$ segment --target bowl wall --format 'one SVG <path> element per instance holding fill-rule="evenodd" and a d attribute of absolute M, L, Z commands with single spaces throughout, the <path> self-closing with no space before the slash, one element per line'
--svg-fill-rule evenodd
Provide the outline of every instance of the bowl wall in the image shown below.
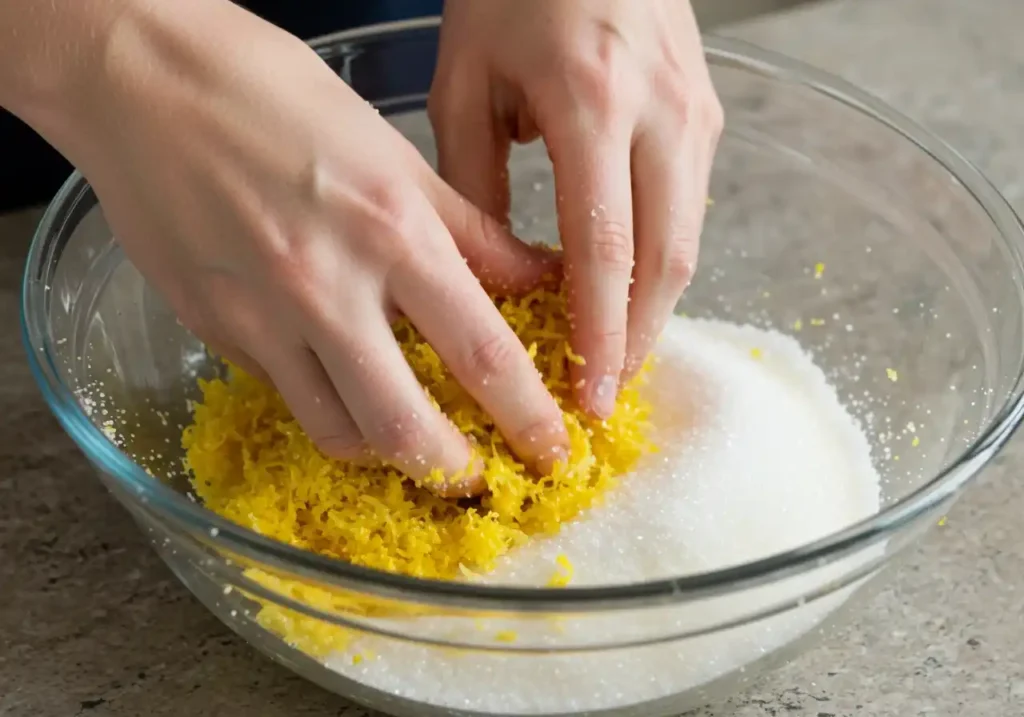
<path fill-rule="evenodd" d="M 1022 353 L 1021 271 L 1012 214 L 994 219 L 975 195 L 992 190 L 972 174 L 970 189 L 939 159 L 949 152 L 926 137 L 913 142 L 844 90 L 817 86 L 828 79 L 735 44 L 716 41 L 709 48 L 713 77 L 728 117 L 718 154 L 698 276 L 679 308 L 689 315 L 724 318 L 787 331 L 815 356 L 869 435 L 887 509 L 894 515 L 942 471 L 954 471 L 928 510 L 909 510 L 885 529 L 860 532 L 816 561 L 779 572 L 769 583 L 744 583 L 739 573 L 728 591 L 712 589 L 679 602 L 665 599 L 629 609 L 525 610 L 511 602 L 498 614 L 449 606 L 418 617 L 369 617 L 310 608 L 293 589 L 252 581 L 253 571 L 323 588 L 304 567 L 239 557 L 216 534 L 180 520 L 103 458 L 102 437 L 79 426 L 49 393 L 56 412 L 181 580 L 218 616 L 265 652 L 314 681 L 385 711 L 413 714 L 525 713 L 667 714 L 708 702 L 832 625 L 839 610 L 889 558 L 929 525 L 1006 436 L 960 465 L 961 456 L 1019 393 Z M 139 465 L 183 495 L 190 489 L 181 467 L 180 432 L 189 419 L 187 400 L 198 398 L 196 378 L 218 374 L 219 368 L 120 252 L 86 184 L 69 183 L 44 223 L 27 279 L 28 342 L 99 428 Z M 320 45 L 321 54 L 433 161 L 434 144 L 422 107 L 436 47 L 436 29 L 423 27 Z M 348 656 L 327 666 L 278 639 L 257 621 L 261 599 L 350 627 L 372 650 L 407 668 L 380 672 Z M 516 148 L 511 165 L 514 228 L 524 239 L 556 240 L 552 171 L 542 144 Z M 441 662 L 458 690 L 428 688 L 415 665 Z M 552 688 L 509 693 L 507 710 L 495 706 L 510 673 Z M 494 635 L 517 633 L 516 645 L 497 644 Z M 406 592 L 393 599 L 416 607 L 417 595 Z"/>

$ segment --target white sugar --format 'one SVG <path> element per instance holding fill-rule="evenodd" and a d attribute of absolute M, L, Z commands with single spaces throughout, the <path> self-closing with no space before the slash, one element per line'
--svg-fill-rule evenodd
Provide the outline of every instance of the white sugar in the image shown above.
<path fill-rule="evenodd" d="M 557 570 L 556 557 L 565 555 L 574 567 L 572 586 L 622 584 L 705 572 L 750 561 L 804 545 L 874 514 L 879 508 L 879 479 L 870 461 L 868 441 L 819 370 L 791 337 L 746 326 L 678 318 L 665 330 L 648 393 L 654 405 L 659 453 L 649 458 L 596 508 L 553 538 L 533 541 L 505 558 L 482 582 L 543 586 Z M 811 630 L 846 599 L 848 592 L 840 591 L 827 598 L 745 626 L 681 642 L 571 655 L 449 651 L 377 637 L 360 638 L 348 654 L 332 657 L 331 668 L 367 686 L 397 696 L 437 706 L 481 712 L 537 714 L 606 709 L 640 703 L 690 690 L 753 662 Z M 502 631 L 516 630 L 515 640 L 543 645 L 595 644 L 673 634 L 751 614 L 812 590 L 856 566 L 847 560 L 785 584 L 653 613 L 621 613 L 559 620 L 480 621 L 420 618 L 412 622 L 381 621 L 374 624 L 403 634 L 486 644 Z M 374 657 L 354 661 L 360 652 Z"/>

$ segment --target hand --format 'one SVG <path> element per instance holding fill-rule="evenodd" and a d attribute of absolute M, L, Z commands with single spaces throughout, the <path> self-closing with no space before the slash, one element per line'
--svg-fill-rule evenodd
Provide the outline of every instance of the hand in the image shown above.
<path fill-rule="evenodd" d="M 515 452 L 527 462 L 550 465 L 568 443 L 559 408 L 546 390 L 529 356 L 472 272 L 503 288 L 528 288 L 553 268 L 550 255 L 526 247 L 439 179 L 412 146 L 359 98 L 304 44 L 229 3 L 183 4 L 203 16 L 179 16 L 179 8 L 150 3 L 148 11 L 122 15 L 105 53 L 105 68 L 86 95 L 96 99 L 78 115 L 73 154 L 96 190 L 110 225 L 130 258 L 169 302 L 186 326 L 233 362 L 272 381 L 309 435 L 330 455 L 354 459 L 370 449 L 415 478 L 438 466 L 452 476 L 470 465 L 469 443 L 429 401 L 396 344 L 389 323 L 401 311 L 416 325 L 460 382 L 492 416 Z M 469 495 L 484 488 L 478 475 L 438 487 L 442 495 Z"/>
<path fill-rule="evenodd" d="M 682 0 L 446 0 L 439 61 L 430 99 L 430 114 L 438 141 L 440 173 L 456 190 L 500 220 L 508 218 L 509 194 L 506 168 L 511 141 L 528 142 L 541 135 L 553 162 L 565 268 L 574 323 L 573 348 L 587 363 L 573 368 L 580 404 L 600 418 L 611 414 L 620 382 L 640 368 L 694 272 L 706 202 L 709 173 L 724 117 L 709 78 L 696 23 L 689 3 Z"/>

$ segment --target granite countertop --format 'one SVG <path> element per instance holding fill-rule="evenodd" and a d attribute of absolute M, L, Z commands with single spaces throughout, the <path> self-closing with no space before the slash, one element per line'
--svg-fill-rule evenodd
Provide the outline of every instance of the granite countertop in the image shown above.
<path fill-rule="evenodd" d="M 136 716 L 141 715 L 275 716 L 330 715 L 365 717 L 366 713 L 273 665 L 241 642 L 189 595 L 152 552 L 126 513 L 109 497 L 41 401 L 25 365 L 17 331 L 17 296 L 23 255 L 38 212 L 0 217 L 0 327 L 0 402 L 5 414 L 0 430 L 0 716 L 17 717 L 40 715 Z M 856 607 L 849 627 L 725 705 L 698 712 L 702 717 L 749 717 L 784 714 L 817 717 L 1011 716 L 1024 714 L 1024 494 L 1018 475 L 1024 459 L 1024 440 L 1016 439 L 949 515 L 891 574 L 880 594 Z M 1017 37 L 1024 26 L 1024 4 L 1019 0 L 837 0 L 720 31 L 807 60 L 871 90 L 948 140 L 984 171 L 1019 210 L 1024 209 L 1024 46 Z"/>

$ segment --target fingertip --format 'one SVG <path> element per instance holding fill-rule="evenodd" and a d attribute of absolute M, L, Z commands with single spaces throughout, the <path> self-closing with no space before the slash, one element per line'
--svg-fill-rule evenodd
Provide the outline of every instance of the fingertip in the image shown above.
<path fill-rule="evenodd" d="M 541 476 L 548 476 L 553 474 L 559 464 L 567 465 L 571 454 L 568 441 L 568 435 L 564 444 L 557 445 L 553 447 L 546 453 L 540 456 L 535 462 L 536 470 Z"/>
<path fill-rule="evenodd" d="M 526 464 L 534 472 L 542 476 L 550 475 L 559 461 L 567 461 L 570 454 L 570 440 L 561 410 L 551 398 L 549 415 L 536 421 L 513 437 L 508 441 L 516 456 Z"/>
<path fill-rule="evenodd" d="M 447 499 L 470 498 L 479 496 L 486 491 L 487 485 L 484 475 L 484 463 L 480 456 L 473 454 L 465 464 L 458 470 L 447 472 L 437 470 L 432 472 L 426 483 L 426 488 L 439 497 Z"/>
<path fill-rule="evenodd" d="M 611 417 L 615 411 L 619 387 L 619 376 L 615 374 L 604 374 L 589 381 L 585 387 L 586 403 L 585 408 L 592 416 L 601 420 L 605 420 Z"/>
<path fill-rule="evenodd" d="M 446 498 L 461 498 L 479 495 L 487 487 L 483 477 L 484 463 L 468 437 L 460 432 L 450 420 L 439 411 L 435 411 L 439 423 L 438 430 L 440 454 L 436 456 L 434 465 L 428 467 L 430 471 L 427 477 L 429 489 L 437 495 Z"/>
<path fill-rule="evenodd" d="M 614 331 L 595 338 L 592 333 L 575 329 L 573 343 L 582 347 L 579 351 L 582 361 L 571 365 L 571 377 L 576 405 L 593 419 L 605 420 L 611 417 L 615 410 L 628 356 L 627 350 L 626 331 Z"/>

